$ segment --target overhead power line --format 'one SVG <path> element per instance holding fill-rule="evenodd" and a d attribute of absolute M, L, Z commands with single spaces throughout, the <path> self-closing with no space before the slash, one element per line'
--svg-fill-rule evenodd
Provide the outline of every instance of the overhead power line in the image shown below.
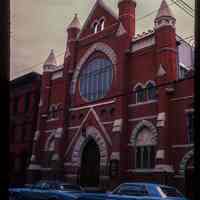
<path fill-rule="evenodd" d="M 138 21 L 139 21 L 144 19 L 150 16 L 159 11 L 159 9 L 156 9 L 152 11 L 143 16 L 140 17 L 135 20 Z M 175 4 L 175 2 L 171 2 L 173 3 L 169 4 L 169 6 L 173 6 L 171 5 Z"/>
<path fill-rule="evenodd" d="M 170 0 L 174 3 L 182 10 L 187 14 L 193 18 L 194 18 L 194 14 L 193 10 L 192 10 L 184 4 L 186 2 L 182 3 L 184 2 L 180 0 Z"/>
<path fill-rule="evenodd" d="M 183 0 L 177 0 L 183 3 L 181 4 L 183 4 L 189 9 L 193 12 L 194 12 L 194 9 L 187 3 Z"/>
<path fill-rule="evenodd" d="M 158 12 L 159 9 L 156 9 L 152 11 L 143 16 L 136 19 L 136 21 L 140 21 L 150 16 L 156 12 Z M 23 70 L 16 71 L 19 72 L 24 72 L 30 69 L 36 68 L 43 64 L 45 62 L 43 61 L 39 62 L 41 63 L 35 64 Z M 187 9 L 189 8 L 194 11 L 194 9 L 187 4 L 182 0 L 171 0 L 172 2 L 172 3 L 168 5 L 171 6 L 175 4 L 178 6 L 180 5 L 176 2 L 179 1 L 180 1 L 187 5 L 188 8 Z M 63 53 L 57 55 L 56 57 L 61 57 L 59 56 L 64 55 L 65 52 L 61 52 Z M 190 13 L 190 17 L 191 15 L 190 11 L 186 11 Z M 189 38 L 187 38 L 182 39 L 185 40 Z M 16 40 L 16 38 L 13 39 Z M 189 36 L 192 37 L 194 36 Z"/>

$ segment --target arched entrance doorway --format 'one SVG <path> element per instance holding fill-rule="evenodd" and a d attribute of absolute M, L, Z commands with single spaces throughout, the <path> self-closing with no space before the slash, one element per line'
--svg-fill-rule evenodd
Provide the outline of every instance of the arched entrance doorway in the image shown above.
<path fill-rule="evenodd" d="M 97 187 L 99 184 L 100 163 L 100 154 L 98 146 L 94 140 L 95 139 L 89 138 L 84 148 L 83 148 L 81 160 L 80 178 L 80 182 L 81 186 L 88 187 Z"/>

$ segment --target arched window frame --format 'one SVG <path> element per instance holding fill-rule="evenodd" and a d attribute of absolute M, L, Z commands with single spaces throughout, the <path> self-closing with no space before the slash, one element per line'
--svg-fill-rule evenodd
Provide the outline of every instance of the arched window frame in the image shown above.
<path fill-rule="evenodd" d="M 142 170 L 147 169 L 151 169 L 155 166 L 152 166 L 156 163 L 155 162 L 151 165 L 152 164 L 147 164 L 151 166 L 151 168 L 138 168 L 137 159 L 138 148 L 142 147 L 142 145 L 137 145 L 138 136 L 140 135 L 141 131 L 145 128 L 149 130 L 149 133 L 151 133 L 152 139 L 152 145 L 145 145 L 148 147 L 153 147 L 152 154 L 150 157 L 155 160 L 155 146 L 157 145 L 157 141 L 158 135 L 156 127 L 149 121 L 145 120 L 142 120 L 136 125 L 131 135 L 130 142 L 131 146 L 135 147 L 134 148 L 134 153 L 135 163 L 134 167 L 137 171 L 137 169 Z"/>
<path fill-rule="evenodd" d="M 92 31 L 93 34 L 94 32 L 94 34 L 98 32 L 98 28 L 99 24 L 98 20 L 96 20 L 92 23 L 91 27 Z"/>
<path fill-rule="evenodd" d="M 105 17 L 103 17 L 99 19 L 99 31 L 103 31 L 105 27 Z"/>
<path fill-rule="evenodd" d="M 112 86 L 112 84 L 114 77 L 114 68 L 112 60 L 105 55 L 106 56 L 101 57 L 97 57 L 94 59 L 85 62 L 83 70 L 80 74 L 79 79 L 79 91 L 81 96 L 84 101 L 88 102 L 95 101 L 101 99 L 105 97 Z M 103 67 L 99 65 L 101 67 L 97 69 L 96 72 L 92 71 L 87 71 L 89 66 L 92 66 L 95 61 L 97 62 L 98 61 L 99 62 L 100 60 L 109 63 L 109 65 L 103 66 Z M 91 75 L 95 73 L 97 77 L 99 73 L 101 77 L 101 79 L 94 79 L 99 81 L 95 84 L 99 87 L 95 87 L 96 88 L 96 92 L 93 91 L 94 89 L 94 86 L 89 86 L 94 84 L 90 84 L 89 85 L 90 81 L 94 80 L 93 76 Z M 82 88 L 84 86 L 83 82 L 81 85 L 81 81 L 85 81 L 83 80 L 87 81 L 85 83 L 85 92 Z M 84 73 L 90 75 L 86 75 L 85 77 Z M 93 92 L 94 93 L 90 93 L 92 90 Z M 85 73 L 84 71 L 85 69 Z"/>
<path fill-rule="evenodd" d="M 151 101 L 156 99 L 156 85 L 154 81 L 148 81 L 145 86 L 145 91 L 146 99 L 147 101 Z M 150 93 L 153 92 L 154 92 L 154 94 Z"/>
<path fill-rule="evenodd" d="M 141 83 L 137 83 L 135 87 L 134 86 L 134 91 L 136 100 L 136 104 L 141 103 L 145 101 L 145 90 L 142 84 Z M 142 97 L 138 96 L 142 94 L 143 96 L 141 100 L 140 98 Z"/>
<path fill-rule="evenodd" d="M 135 168 L 138 169 L 150 169 L 154 168 L 155 162 L 155 144 L 148 144 L 148 145 L 144 143 L 143 145 L 139 144 L 137 144 L 138 140 L 139 137 L 143 130 L 145 129 L 149 130 L 150 135 L 153 137 L 151 132 L 148 127 L 143 126 L 137 134 L 136 138 L 135 149 Z M 146 158 L 144 158 L 145 156 L 145 151 L 146 153 Z M 141 163 L 138 163 L 138 159 L 139 161 Z"/>

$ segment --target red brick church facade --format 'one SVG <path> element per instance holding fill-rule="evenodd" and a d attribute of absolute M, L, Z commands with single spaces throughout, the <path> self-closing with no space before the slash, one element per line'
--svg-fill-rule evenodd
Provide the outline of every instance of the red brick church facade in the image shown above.
<path fill-rule="evenodd" d="M 44 69 L 42 77 L 39 111 L 31 159 L 27 172 L 29 181 L 34 181 L 41 178 L 62 179 L 68 182 L 74 182 L 89 187 L 112 187 L 123 181 L 154 181 L 174 185 L 184 190 L 185 183 L 189 189 L 192 185 L 188 180 L 192 177 L 193 165 L 192 117 L 193 109 L 193 70 L 189 68 L 180 68 L 178 49 L 182 41 L 176 34 L 176 20 L 173 16 L 170 9 L 164 0 L 163 1 L 155 19 L 153 30 L 135 36 L 135 18 L 136 2 L 132 0 L 119 0 L 118 5 L 118 16 L 101 0 L 97 0 L 82 28 L 77 14 L 67 29 L 68 35 L 63 65 L 57 65 L 56 58 L 52 50 L 44 65 Z M 183 72 L 184 77 L 178 77 Z"/>

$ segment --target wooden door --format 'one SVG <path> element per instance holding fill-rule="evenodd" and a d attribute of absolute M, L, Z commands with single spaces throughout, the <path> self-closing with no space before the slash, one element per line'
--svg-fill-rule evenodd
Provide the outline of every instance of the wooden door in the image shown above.
<path fill-rule="evenodd" d="M 92 139 L 90 139 L 87 143 L 83 150 L 82 155 L 81 164 L 80 179 L 80 183 L 82 186 L 89 187 L 97 187 L 99 184 L 100 163 L 100 155 L 98 146 L 94 140 Z"/>

